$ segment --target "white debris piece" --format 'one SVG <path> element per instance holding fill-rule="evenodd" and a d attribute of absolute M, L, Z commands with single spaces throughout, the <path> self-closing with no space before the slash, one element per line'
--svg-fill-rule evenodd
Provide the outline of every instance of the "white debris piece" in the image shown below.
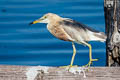
<path fill-rule="evenodd" d="M 42 66 L 36 66 L 34 67 L 28 68 L 26 73 L 27 79 L 28 80 L 34 80 L 40 70 L 44 72 L 44 73 L 48 73 L 48 68 L 50 67 Z"/>
<path fill-rule="evenodd" d="M 74 73 L 72 74 L 77 74 L 78 72 L 79 76 L 82 72 L 84 76 L 82 77 L 86 78 L 85 70 L 86 72 L 87 68 L 83 67 L 72 67 L 70 68 L 71 69 L 67 68 L 65 69 L 68 70 L 69 69 L 69 72 Z"/>

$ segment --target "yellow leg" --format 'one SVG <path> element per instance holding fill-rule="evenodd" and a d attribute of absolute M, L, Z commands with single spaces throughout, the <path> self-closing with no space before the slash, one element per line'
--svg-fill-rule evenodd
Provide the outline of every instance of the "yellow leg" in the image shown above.
<path fill-rule="evenodd" d="M 89 47 L 89 59 L 90 59 L 88 63 L 89 64 L 87 64 L 84 66 L 90 67 L 90 65 L 91 65 L 93 61 L 97 61 L 99 59 L 92 59 L 92 48 L 90 44 L 86 43 L 83 43 Z"/>
<path fill-rule="evenodd" d="M 72 67 L 76 67 L 78 66 L 73 66 L 74 60 L 76 53 L 76 49 L 74 43 L 72 41 L 73 53 L 73 54 L 70 65 L 66 66 L 62 66 L 61 68 L 70 67 L 68 68 Z"/>
<path fill-rule="evenodd" d="M 72 42 L 73 51 L 73 55 L 71 61 L 70 66 L 74 65 L 73 64 L 76 53 L 76 49 L 74 43 Z"/>

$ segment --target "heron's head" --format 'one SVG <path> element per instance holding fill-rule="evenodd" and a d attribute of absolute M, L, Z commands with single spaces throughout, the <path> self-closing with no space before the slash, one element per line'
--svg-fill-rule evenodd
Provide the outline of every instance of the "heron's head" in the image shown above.
<path fill-rule="evenodd" d="M 50 23 L 48 22 L 56 20 L 61 17 L 59 17 L 59 16 L 53 13 L 48 13 L 44 15 L 42 15 L 44 16 L 40 18 L 30 23 L 30 24 L 43 23 Z"/>

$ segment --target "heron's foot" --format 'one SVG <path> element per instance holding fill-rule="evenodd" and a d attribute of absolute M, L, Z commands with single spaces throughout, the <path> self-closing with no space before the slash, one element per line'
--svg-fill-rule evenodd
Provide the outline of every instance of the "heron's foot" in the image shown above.
<path fill-rule="evenodd" d="M 70 70 L 71 67 L 79 67 L 76 65 L 69 65 L 67 66 L 60 66 L 60 68 L 65 68 L 69 70 Z"/>
<path fill-rule="evenodd" d="M 90 68 L 90 64 L 91 65 L 93 61 L 98 61 L 98 59 L 89 59 L 91 60 L 87 63 L 89 64 L 87 64 L 82 67 L 86 67 Z"/>

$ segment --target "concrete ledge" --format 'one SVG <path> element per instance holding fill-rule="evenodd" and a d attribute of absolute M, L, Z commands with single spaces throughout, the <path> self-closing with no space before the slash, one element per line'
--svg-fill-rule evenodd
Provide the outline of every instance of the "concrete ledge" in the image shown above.
<path fill-rule="evenodd" d="M 0 80 L 120 80 L 120 67 L 92 67 L 88 70 L 90 71 L 85 71 L 85 76 L 83 71 L 82 73 L 82 69 L 80 73 L 76 72 L 75 74 L 73 71 L 73 73 L 66 70 L 65 69 L 65 68 L 50 67 L 40 66 L 15 66 L 1 65 L 0 68 Z"/>

